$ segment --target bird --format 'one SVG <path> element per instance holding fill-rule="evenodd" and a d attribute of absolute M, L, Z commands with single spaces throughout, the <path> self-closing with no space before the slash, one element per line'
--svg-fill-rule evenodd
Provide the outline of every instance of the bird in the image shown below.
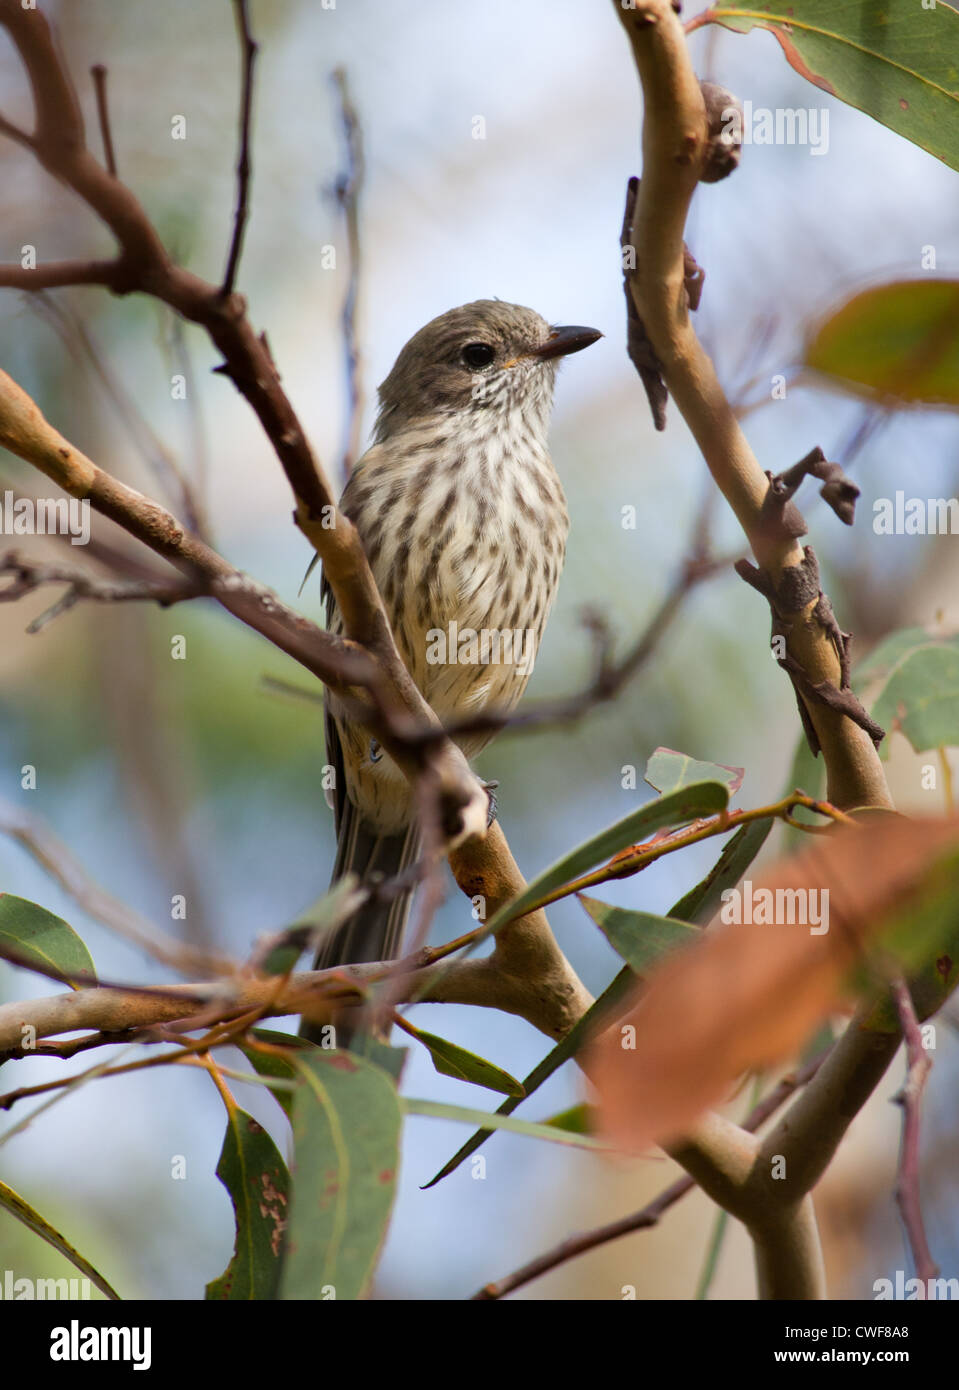
<path fill-rule="evenodd" d="M 443 723 L 490 708 L 509 713 L 525 691 L 564 565 L 569 519 L 563 487 L 550 459 L 547 438 L 558 362 L 601 338 L 596 328 L 552 325 L 532 308 L 486 298 L 440 313 L 409 339 L 380 387 L 372 443 L 349 477 L 339 505 L 359 534 L 387 613 L 399 652 L 417 687 Z M 333 882 L 352 872 L 368 884 L 400 874 L 417 862 L 421 841 L 410 783 L 384 749 L 331 692 L 327 692 L 324 720 L 337 843 Z M 320 940 L 314 969 L 398 957 L 413 888 L 378 898 L 374 893 L 343 923 Z M 485 731 L 456 739 L 468 760 L 476 756 L 492 736 Z M 328 630 L 342 632 L 342 622 L 332 593 L 324 580 Z M 336 1021 L 337 1047 L 349 1046 L 354 1030 L 343 1025 L 342 1013 Z M 315 1040 L 318 1030 L 305 1021 L 302 1032 Z"/>

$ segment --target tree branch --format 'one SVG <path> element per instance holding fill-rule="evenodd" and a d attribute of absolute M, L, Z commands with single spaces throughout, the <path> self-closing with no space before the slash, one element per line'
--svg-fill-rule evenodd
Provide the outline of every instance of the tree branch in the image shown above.
<path fill-rule="evenodd" d="M 107 171 L 113 177 L 117 177 L 117 167 L 110 123 L 107 95 L 107 68 L 102 64 L 95 64 L 90 71 L 94 82 L 98 116 Z"/>
<path fill-rule="evenodd" d="M 239 127 L 239 149 L 236 172 L 237 186 L 234 228 L 223 282 L 220 292 L 225 298 L 233 293 L 248 217 L 249 190 L 251 175 L 250 144 L 254 69 L 258 48 L 252 37 L 249 20 L 248 0 L 234 0 L 234 10 L 242 57 L 242 73 Z"/>
<path fill-rule="evenodd" d="M 0 23 L 7 28 L 25 66 L 34 96 L 36 123 L 31 147 L 42 166 L 76 192 L 113 232 L 120 250 L 114 263 L 68 264 L 72 279 L 63 265 L 29 273 L 12 266 L 0 270 L 0 284 L 33 289 L 68 283 L 101 283 L 120 294 L 143 291 L 167 304 L 182 317 L 203 327 L 224 357 L 223 370 L 255 411 L 284 469 L 297 503 L 296 520 L 319 554 L 343 621 L 347 640 L 364 648 L 381 675 L 378 716 L 387 705 L 418 721 L 436 725 L 436 718 L 404 667 L 356 529 L 337 509 L 334 495 L 282 386 L 264 337 L 255 333 L 246 313 L 246 302 L 235 292 L 227 294 L 174 263 L 134 193 L 102 167 L 87 148 L 81 112 L 69 74 L 61 62 L 46 19 L 38 10 L 24 10 L 17 0 L 0 0 Z M 431 755 L 444 798 L 444 824 L 464 836 L 484 834 L 488 801 L 457 745 L 444 738 Z M 74 470 L 72 495 L 83 496 L 93 479 L 100 485 L 94 503 L 107 514 L 129 512 L 129 496 L 121 506 L 111 479 Z M 171 517 L 161 522 L 154 504 L 150 543 L 156 548 Z M 384 728 L 383 744 L 395 757 L 396 742 Z M 219 579 L 236 588 L 236 573 L 223 574 L 221 560 Z M 194 549 L 199 543 L 185 536 L 175 550 Z M 412 768 L 409 756 L 397 760 L 406 772 Z M 47 474 L 59 481 L 65 475 L 62 467 Z M 311 645 L 316 649 L 318 628 L 312 630 Z M 224 602 L 223 582 L 215 595 Z M 171 536 L 161 552 L 169 555 Z"/>
<path fill-rule="evenodd" d="M 690 201 L 709 158 L 711 133 L 701 90 L 689 59 L 684 33 L 670 0 L 638 0 L 631 9 L 616 3 L 616 11 L 628 35 L 643 93 L 643 176 L 633 209 L 627 208 L 625 240 L 638 250 L 628 286 L 666 383 L 701 450 L 712 475 L 743 528 L 771 596 L 774 617 L 785 636 L 788 659 L 803 676 L 796 684 L 804 726 L 827 764 L 827 798 L 835 807 L 893 806 L 870 732 L 850 715 L 854 699 L 847 687 L 847 635 L 840 632 L 794 531 L 771 523 L 767 503 L 772 485 L 751 450 L 690 321 L 684 229 Z M 673 1152 L 702 1187 L 748 1226 L 755 1246 L 761 1294 L 767 1297 L 821 1297 L 822 1268 L 809 1192 L 850 1123 L 888 1065 L 900 1039 L 868 1036 L 854 1024 L 779 1127 L 776 1137 L 758 1147 L 735 1126 L 710 1115 Z M 771 1143 L 788 1144 L 787 1179 L 772 1182 L 769 1159 Z M 830 692 L 850 699 L 828 700 Z"/>
<path fill-rule="evenodd" d="M 41 264 L 32 269 L 10 265 L 0 265 L 0 288 L 13 288 L 28 291 L 35 291 L 77 285 L 99 285 L 117 292 L 123 278 L 116 261 L 68 260 L 45 265 Z"/>
<path fill-rule="evenodd" d="M 616 10 L 628 35 L 644 95 L 643 172 L 630 233 L 638 255 L 628 280 L 634 302 L 661 365 L 663 376 L 718 485 L 739 520 L 761 569 L 768 575 L 777 594 L 798 588 L 804 556 L 796 537 L 770 525 L 763 506 L 771 484 L 751 450 L 691 324 L 686 289 L 684 233 L 687 211 L 711 148 L 704 101 L 688 55 L 683 27 L 668 0 L 636 0 L 635 8 L 625 8 L 616 1 Z M 840 808 L 892 805 L 881 764 L 869 734 L 844 713 L 805 691 L 801 699 L 826 761 L 828 799 Z M 787 651 L 814 687 L 825 684 L 839 688 L 843 675 L 832 634 L 820 614 L 818 591 L 788 614 Z"/>
<path fill-rule="evenodd" d="M 344 477 L 348 478 L 360 452 L 364 396 L 361 369 L 361 357 L 356 328 L 357 307 L 360 289 L 362 262 L 359 226 L 359 205 L 365 177 L 363 137 L 358 115 L 351 96 L 345 68 L 337 68 L 333 74 L 340 105 L 340 117 L 345 147 L 345 166 L 335 185 L 336 199 L 343 214 L 349 251 L 349 281 L 341 312 L 341 327 L 347 388 L 347 410 L 341 455 L 341 466 Z"/>
<path fill-rule="evenodd" d="M 473 1300 L 486 1301 L 501 1298 L 572 1259 L 628 1234 L 654 1227 L 669 1208 L 696 1188 L 697 1184 L 691 1176 L 678 1179 L 637 1212 L 567 1239 L 502 1279 L 486 1285 L 473 1296 Z M 795 1074 L 784 1077 L 769 1094 L 757 1103 L 742 1124 L 743 1131 L 754 1133 L 799 1089 L 808 1083 L 822 1064 L 825 1054 L 820 1054 Z"/>
<path fill-rule="evenodd" d="M 940 1272 L 929 1247 L 921 1209 L 919 1187 L 919 1152 L 921 1103 L 932 1062 L 925 1048 L 913 1001 L 906 981 L 901 977 L 893 982 L 892 989 L 907 1049 L 907 1074 L 902 1088 L 895 1098 L 902 1107 L 902 1137 L 898 1180 L 896 1186 L 896 1197 L 918 1275 L 925 1289 Z"/>
<path fill-rule="evenodd" d="M 37 1040 L 88 1028 L 107 1035 L 158 1024 L 196 1020 L 196 1026 L 234 1019 L 250 1011 L 264 1018 L 304 1013 L 313 1022 L 331 1021 L 349 1005 L 361 1006 L 369 988 L 395 976 L 397 961 L 388 960 L 295 974 L 285 980 L 272 976 L 153 988 L 92 987 L 0 1006 L 0 1052 L 19 1056 L 25 1029 Z M 521 1016 L 552 1038 L 560 1037 L 568 1027 L 567 1018 L 543 989 L 537 992 L 534 981 L 505 973 L 491 958 L 428 963 L 428 951 L 402 962 L 404 971 L 396 1002 L 455 1003 L 494 1008 Z M 117 1041 L 106 1036 L 104 1045 Z"/>
<path fill-rule="evenodd" d="M 68 585 L 67 590 L 51 608 L 29 623 L 27 633 L 35 634 L 50 622 L 82 600 L 106 603 L 137 601 L 157 602 L 163 608 L 203 594 L 203 589 L 185 579 L 173 579 L 166 581 L 97 578 L 81 568 L 29 561 L 14 551 L 0 556 L 0 575 L 11 575 L 11 582 L 0 588 L 0 603 L 14 601 L 46 585 Z"/>
<path fill-rule="evenodd" d="M 476 802 L 470 801 L 471 821 L 477 817 L 485 834 L 487 798 L 456 744 L 448 743 L 455 756 L 445 765 L 433 741 L 424 745 L 418 737 L 422 727 L 411 714 L 397 710 L 394 686 L 370 652 L 356 642 L 325 630 L 294 612 L 264 586 L 236 569 L 202 540 L 188 532 L 168 510 L 107 474 L 49 425 L 31 398 L 9 377 L 0 370 L 0 444 L 31 463 L 72 496 L 88 500 L 94 510 L 106 516 L 178 568 L 198 594 L 206 594 L 341 695 L 355 717 L 368 724 L 411 782 L 427 767 L 438 776 L 444 766 L 463 769 L 476 789 Z M 371 701 L 359 702 L 350 687 L 366 689 Z M 436 718 L 424 703 L 432 722 Z"/>
<path fill-rule="evenodd" d="M 108 893 L 93 880 L 68 847 L 54 833 L 44 820 L 26 813 L 14 805 L 0 800 L 0 832 L 16 840 L 80 907 L 86 913 L 163 964 L 182 973 L 195 973 L 211 977 L 231 970 L 230 962 L 224 957 L 216 957 L 185 942 L 169 937 L 160 927 Z"/>

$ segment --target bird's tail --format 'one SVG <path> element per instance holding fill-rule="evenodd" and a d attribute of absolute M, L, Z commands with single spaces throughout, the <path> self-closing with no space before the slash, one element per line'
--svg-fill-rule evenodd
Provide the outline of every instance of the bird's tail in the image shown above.
<path fill-rule="evenodd" d="M 374 895 L 320 944 L 314 969 L 327 969 L 338 965 L 395 958 L 399 953 L 415 885 L 408 890 L 384 897 Z M 337 854 L 333 872 L 333 883 L 352 872 L 363 882 L 391 879 L 411 866 L 419 855 L 420 835 L 415 823 L 395 835 L 384 835 L 365 821 L 348 797 L 344 797 L 338 830 Z M 337 1046 L 348 1048 L 353 1032 L 337 1019 Z M 304 1022 L 301 1035 L 319 1042 L 319 1030 Z"/>

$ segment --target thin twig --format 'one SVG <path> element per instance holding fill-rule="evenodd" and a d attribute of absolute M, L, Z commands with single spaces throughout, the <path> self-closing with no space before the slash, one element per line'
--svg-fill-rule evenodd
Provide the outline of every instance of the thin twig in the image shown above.
<path fill-rule="evenodd" d="M 197 597 L 204 592 L 203 587 L 178 576 L 168 580 L 113 580 L 96 578 L 87 571 L 74 567 L 30 561 L 15 552 L 0 555 L 0 575 L 11 575 L 11 582 L 0 588 L 0 603 L 15 601 L 45 585 L 67 584 L 67 590 L 50 608 L 29 623 L 25 631 L 35 635 L 56 618 L 83 600 L 105 603 L 138 601 L 155 602 L 164 608 Z"/>
<path fill-rule="evenodd" d="M 791 818 L 791 811 L 798 806 L 827 817 L 831 822 L 848 825 L 858 824 L 852 817 L 825 801 L 815 799 L 798 789 L 777 802 L 747 810 L 724 811 L 715 817 L 697 821 L 676 831 L 658 834 L 653 840 L 625 848 L 605 865 L 542 896 L 529 910 L 534 910 L 607 882 L 634 875 L 665 855 L 712 837 L 726 834 L 746 824 L 765 819 L 783 819 L 798 829 L 815 833 L 818 828 L 805 825 Z"/>
<path fill-rule="evenodd" d="M 91 877 L 65 844 L 58 839 L 44 821 L 8 803 L 0 802 L 0 832 L 16 840 L 88 915 L 131 942 L 163 964 L 180 972 L 204 974 L 211 978 L 230 970 L 229 962 L 194 949 L 169 937 L 155 924 L 102 889 Z"/>
<path fill-rule="evenodd" d="M 921 1101 L 932 1063 L 923 1043 L 922 1035 L 909 989 L 904 979 L 900 977 L 893 981 L 891 986 L 906 1046 L 907 1072 L 903 1086 L 894 1099 L 901 1105 L 903 1113 L 900 1159 L 896 1188 L 896 1198 L 914 1260 L 917 1274 L 924 1287 L 940 1273 L 929 1247 L 922 1214 L 919 1189 L 920 1164 L 919 1159 Z"/>
<path fill-rule="evenodd" d="M 471 1297 L 476 1301 L 489 1301 L 501 1298 L 566 1262 L 625 1235 L 656 1226 L 664 1213 L 698 1185 L 690 1176 L 679 1178 L 638 1212 L 569 1238 L 500 1280 L 486 1285 Z M 784 1077 L 770 1093 L 755 1106 L 743 1123 L 742 1128 L 753 1134 L 799 1089 L 808 1083 L 816 1073 L 831 1049 L 826 1049 L 795 1074 Z"/>
<path fill-rule="evenodd" d="M 233 292 L 247 224 L 251 173 L 250 147 L 254 68 L 258 47 L 251 34 L 247 0 L 234 0 L 234 11 L 241 48 L 242 68 L 238 155 L 236 169 L 236 199 L 233 233 L 224 278 L 220 292 L 222 298 L 228 298 Z"/>
<path fill-rule="evenodd" d="M 42 290 L 28 297 L 29 305 L 50 323 L 76 361 L 96 378 L 121 425 L 164 490 L 182 514 L 189 529 L 206 540 L 207 534 L 202 508 L 174 455 L 147 420 L 135 396 L 129 391 L 113 368 L 85 322 L 62 297 L 55 297 Z M 187 381 L 187 399 L 192 403 L 191 384 Z"/>
<path fill-rule="evenodd" d="M 117 167 L 110 123 L 107 96 L 107 68 L 102 64 L 97 64 L 90 68 L 95 88 L 97 109 L 106 166 L 111 176 L 117 177 Z"/>
<path fill-rule="evenodd" d="M 81 109 L 75 90 L 42 12 L 23 9 L 17 0 L 0 0 L 0 20 L 16 46 L 30 82 L 36 115 L 35 153 L 45 169 L 75 191 L 113 232 L 119 248 L 114 259 L 105 263 L 76 262 L 28 270 L 18 265 L 0 265 L 0 285 L 30 290 L 67 283 L 100 283 L 120 294 L 145 292 L 204 328 L 224 359 L 220 368 L 252 406 L 284 469 L 296 501 L 295 521 L 320 555 L 354 657 L 369 656 L 368 675 L 357 683 L 381 687 L 370 720 L 374 733 L 411 781 L 421 772 L 422 760 L 396 737 L 383 713 L 390 708 L 434 725 L 438 722 L 403 664 L 356 528 L 337 508 L 335 496 L 283 387 L 264 336 L 254 331 L 241 296 L 208 283 L 175 263 L 140 202 L 128 187 L 98 164 L 86 146 Z M 2 441 L 81 496 L 176 564 L 209 566 L 223 579 L 214 597 L 291 655 L 307 641 L 316 656 L 321 646 L 330 652 L 329 635 L 289 613 L 263 590 L 229 570 L 222 558 L 201 547 L 168 514 L 160 520 L 154 507 L 85 460 L 78 473 L 74 451 L 39 454 L 19 425 L 34 403 L 19 402 L 17 426 Z M 444 826 L 455 827 L 460 837 L 482 836 L 487 801 L 460 748 L 445 738 L 432 755 L 443 785 Z M 244 40 L 244 79 L 250 78 L 245 8 L 236 0 L 236 24 Z M 232 262 L 238 254 L 243 198 L 239 187 Z M 241 101 L 241 165 L 250 96 Z M 319 678 L 340 685 L 326 660 Z"/>
<path fill-rule="evenodd" d="M 31 150 L 36 148 L 34 137 L 4 117 L 0 115 L 0 132 L 17 143 Z"/>
<path fill-rule="evenodd" d="M 349 276 L 341 313 L 341 325 L 347 392 L 347 409 L 341 454 L 341 465 L 344 481 L 349 477 L 360 451 L 364 397 L 361 356 L 356 327 L 362 265 L 359 226 L 360 201 L 365 179 L 365 164 L 362 128 L 351 95 L 345 69 L 339 66 L 332 75 L 339 96 L 340 116 L 345 148 L 345 166 L 335 184 L 335 195 L 344 218 L 349 256 Z"/>

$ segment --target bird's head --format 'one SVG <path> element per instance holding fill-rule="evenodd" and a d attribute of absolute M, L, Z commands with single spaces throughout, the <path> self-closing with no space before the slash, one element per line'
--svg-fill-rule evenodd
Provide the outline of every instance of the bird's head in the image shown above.
<path fill-rule="evenodd" d="M 405 345 L 379 391 L 380 408 L 375 435 L 379 441 L 419 420 L 467 412 L 528 412 L 548 417 L 556 368 L 561 357 L 582 350 L 602 336 L 598 330 L 577 326 L 552 326 L 532 309 L 496 300 L 481 300 L 447 311 L 424 326 Z"/>

